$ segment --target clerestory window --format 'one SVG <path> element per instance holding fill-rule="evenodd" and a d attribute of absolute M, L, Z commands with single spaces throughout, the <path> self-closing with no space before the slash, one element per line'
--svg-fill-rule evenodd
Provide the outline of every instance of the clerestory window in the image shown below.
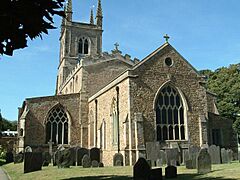
<path fill-rule="evenodd" d="M 169 85 L 162 88 L 162 89 L 159 94 L 156 105 L 156 117 L 157 137 L 158 142 L 159 141 L 172 140 L 185 140 L 185 125 L 184 112 L 184 108 L 181 97 L 175 88 L 174 88 Z"/>
<path fill-rule="evenodd" d="M 66 113 L 63 108 L 64 107 L 58 106 L 54 108 L 49 112 L 46 124 L 46 143 L 48 143 L 51 139 L 53 143 L 54 141 L 54 144 L 68 144 L 68 118 Z"/>

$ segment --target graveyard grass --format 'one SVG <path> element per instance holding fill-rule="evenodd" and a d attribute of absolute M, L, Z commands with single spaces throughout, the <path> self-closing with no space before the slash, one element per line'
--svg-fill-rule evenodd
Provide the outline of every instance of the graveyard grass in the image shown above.
<path fill-rule="evenodd" d="M 2 167 L 9 173 L 12 180 L 30 180 L 34 179 L 49 180 L 59 179 L 64 180 L 119 180 L 127 180 L 132 179 L 133 171 L 133 167 L 113 167 L 95 168 L 91 168 L 73 167 L 65 169 L 59 169 L 56 167 L 51 166 L 47 167 L 43 167 L 41 171 L 32 172 L 32 173 L 23 174 L 23 163 L 16 164 L 10 163 L 12 164 L 7 164 Z M 185 168 L 184 166 L 178 167 L 178 180 L 208 180 L 212 179 L 221 180 L 240 180 L 240 162 L 233 162 L 230 164 L 213 165 L 212 172 L 207 174 L 202 175 L 196 174 L 197 170 L 190 170 Z M 163 170 L 163 176 L 164 174 L 164 168 Z"/>

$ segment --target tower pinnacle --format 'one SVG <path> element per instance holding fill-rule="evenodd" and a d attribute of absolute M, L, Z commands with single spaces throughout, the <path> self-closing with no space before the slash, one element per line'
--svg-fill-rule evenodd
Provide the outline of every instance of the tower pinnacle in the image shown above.
<path fill-rule="evenodd" d="M 101 0 L 98 0 L 97 15 L 96 16 L 97 26 L 101 28 L 102 28 L 102 24 L 103 16 L 102 9 Z"/>
<path fill-rule="evenodd" d="M 94 23 L 93 10 L 91 7 L 90 20 L 90 24 L 92 24 L 93 26 Z"/>
<path fill-rule="evenodd" d="M 72 9 L 72 0 L 68 0 L 66 11 L 66 20 L 68 21 L 72 21 L 72 12 L 73 14 Z"/>

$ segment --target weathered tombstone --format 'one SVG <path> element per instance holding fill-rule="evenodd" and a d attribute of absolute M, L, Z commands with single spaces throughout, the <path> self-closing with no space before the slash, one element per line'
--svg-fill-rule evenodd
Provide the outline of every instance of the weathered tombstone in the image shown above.
<path fill-rule="evenodd" d="M 42 166 L 48 166 L 50 164 L 51 160 L 51 156 L 49 152 L 43 152 L 42 154 L 43 162 Z"/>
<path fill-rule="evenodd" d="M 183 162 L 186 166 L 186 161 L 190 160 L 189 150 L 184 150 L 183 153 Z"/>
<path fill-rule="evenodd" d="M 220 147 L 215 145 L 211 145 L 208 150 L 209 153 L 211 157 L 211 160 L 212 164 L 221 164 L 220 151 Z"/>
<path fill-rule="evenodd" d="M 162 168 L 154 168 L 156 169 L 151 169 L 150 172 L 149 180 L 162 180 L 163 179 L 162 176 Z"/>
<path fill-rule="evenodd" d="M 225 148 L 221 148 L 221 159 L 223 164 L 230 162 L 229 161 L 227 150 Z"/>
<path fill-rule="evenodd" d="M 91 164 L 92 167 L 94 168 L 99 167 L 99 163 L 95 160 L 93 160 Z"/>
<path fill-rule="evenodd" d="M 57 164 L 58 168 L 69 168 L 72 164 L 71 151 L 69 149 L 65 149 L 60 151 L 59 150 Z"/>
<path fill-rule="evenodd" d="M 91 161 L 90 157 L 86 154 L 85 154 L 82 159 L 82 164 L 83 168 L 90 168 L 91 166 Z"/>
<path fill-rule="evenodd" d="M 193 161 L 190 159 L 185 161 L 185 165 L 186 169 L 194 169 L 193 166 Z"/>
<path fill-rule="evenodd" d="M 196 169 L 196 164 L 197 158 L 198 152 L 199 154 L 200 147 L 195 146 L 191 145 L 190 144 L 189 150 L 189 154 L 190 158 L 192 161 L 192 165 L 193 169 Z"/>
<path fill-rule="evenodd" d="M 165 176 L 166 180 L 168 178 L 176 178 L 177 176 L 177 167 L 173 166 L 167 166 L 165 169 Z"/>
<path fill-rule="evenodd" d="M 82 159 L 84 155 L 89 155 L 89 150 L 85 148 L 79 148 L 76 150 L 77 158 L 77 166 L 82 166 Z"/>
<path fill-rule="evenodd" d="M 230 149 L 227 150 L 228 156 L 228 163 L 232 163 L 230 162 L 233 161 L 233 151 Z"/>
<path fill-rule="evenodd" d="M 26 152 L 24 155 L 24 173 L 25 173 L 41 170 L 42 168 L 42 153 L 38 152 Z"/>
<path fill-rule="evenodd" d="M 6 163 L 10 163 L 14 162 L 14 160 L 13 153 L 11 152 L 7 152 L 6 155 L 6 160 L 5 158 L 6 162 Z"/>
<path fill-rule="evenodd" d="M 177 148 L 173 149 L 166 149 L 167 164 L 167 165 L 171 166 L 169 165 L 173 165 L 175 166 L 176 164 L 180 164 L 180 156 L 179 152 Z"/>
<path fill-rule="evenodd" d="M 93 148 L 91 149 L 90 150 L 90 157 L 91 161 L 96 160 L 98 162 L 100 162 L 100 149 L 98 148 Z"/>
<path fill-rule="evenodd" d="M 147 159 L 141 158 L 139 158 L 137 162 L 135 164 L 133 170 L 133 177 L 134 175 L 133 179 L 136 180 L 148 180 L 148 179 L 150 175 L 151 168 L 146 160 Z"/>
<path fill-rule="evenodd" d="M 61 151 L 65 150 L 64 146 L 63 145 L 59 145 L 57 148 L 57 151 L 53 153 L 53 166 L 55 166 L 59 164 L 59 161 L 61 157 Z"/>
<path fill-rule="evenodd" d="M 29 146 L 25 147 L 24 153 L 25 151 L 25 153 L 28 152 L 32 152 L 32 148 Z"/>
<path fill-rule="evenodd" d="M 19 153 L 14 156 L 14 164 L 21 163 L 23 162 L 23 159 L 24 157 L 22 152 Z"/>
<path fill-rule="evenodd" d="M 198 155 L 197 160 L 197 171 L 199 174 L 203 174 L 211 172 L 211 159 L 210 154 L 209 154 L 207 149 L 206 148 L 202 148 L 204 149 L 201 149 Z"/>
<path fill-rule="evenodd" d="M 76 148 L 74 147 L 70 148 L 69 149 L 72 163 L 71 166 L 76 166 Z"/>
<path fill-rule="evenodd" d="M 158 158 L 156 162 L 157 164 L 157 166 L 162 166 L 166 164 L 167 160 L 165 151 L 161 150 L 159 151 L 158 152 Z"/>
<path fill-rule="evenodd" d="M 155 166 L 155 160 L 156 162 L 158 158 L 159 160 L 158 155 L 159 150 L 160 152 L 160 146 L 159 142 L 146 142 L 146 151 L 147 159 L 152 161 L 152 165 Z"/>
<path fill-rule="evenodd" d="M 123 155 L 120 153 L 116 153 L 113 157 L 113 166 L 123 166 Z"/>
<path fill-rule="evenodd" d="M 99 164 L 99 167 L 104 167 L 104 165 L 101 161 Z"/>

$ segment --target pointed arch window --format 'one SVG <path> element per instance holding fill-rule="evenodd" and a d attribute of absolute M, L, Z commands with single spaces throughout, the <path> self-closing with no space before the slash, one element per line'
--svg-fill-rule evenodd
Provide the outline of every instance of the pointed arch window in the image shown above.
<path fill-rule="evenodd" d="M 117 102 L 115 98 L 114 98 L 112 102 L 111 112 L 112 124 L 112 130 L 113 144 L 116 145 L 118 144 L 118 136 L 119 126 L 118 128 L 119 124 L 119 119 L 118 115 Z"/>
<path fill-rule="evenodd" d="M 87 38 L 83 37 L 81 39 L 80 37 L 78 48 L 78 53 L 81 54 L 89 54 L 89 42 Z"/>
<path fill-rule="evenodd" d="M 158 98 L 156 104 L 156 119 L 157 139 L 158 141 L 173 140 L 185 140 L 185 125 L 184 112 L 184 108 L 181 97 L 177 90 L 173 87 L 169 85 L 163 87 L 158 96 Z"/>
<path fill-rule="evenodd" d="M 51 139 L 53 143 L 54 141 L 54 144 L 68 144 L 68 123 L 69 121 L 66 113 L 63 107 L 59 106 L 57 106 L 50 111 L 48 115 L 45 127 L 46 131 L 46 143 L 48 143 Z"/>

